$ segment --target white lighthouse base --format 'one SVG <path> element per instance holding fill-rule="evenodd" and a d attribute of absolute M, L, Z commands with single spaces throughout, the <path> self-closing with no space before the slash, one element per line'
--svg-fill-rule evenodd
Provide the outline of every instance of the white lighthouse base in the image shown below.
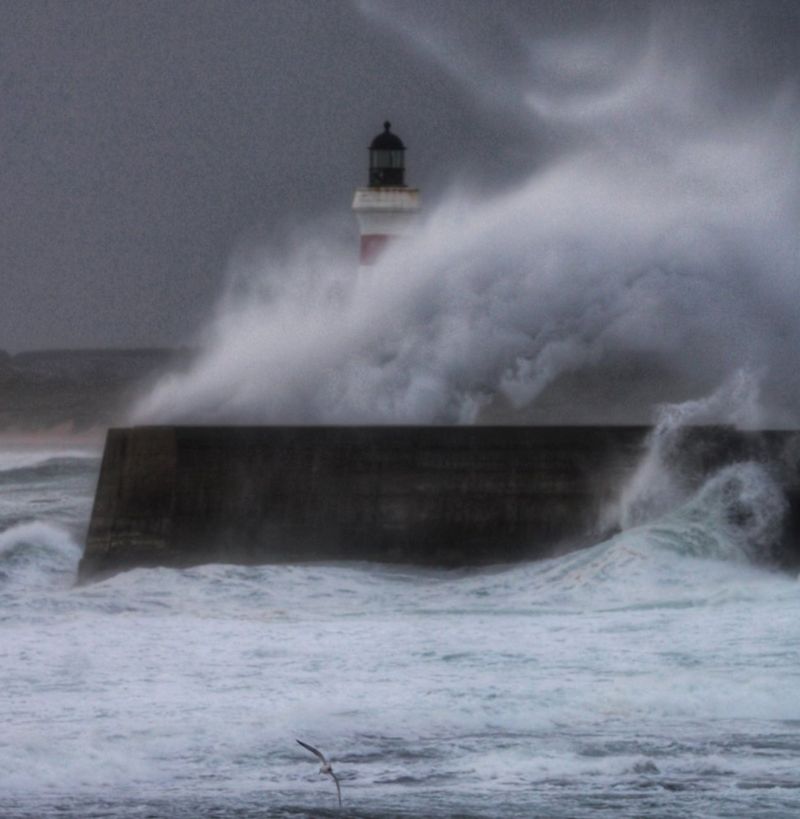
<path fill-rule="evenodd" d="M 368 266 L 374 264 L 388 244 L 393 240 L 413 233 L 420 207 L 418 189 L 399 187 L 387 188 L 360 188 L 356 190 L 352 207 L 358 221 L 361 239 L 360 256 L 360 266 Z"/>

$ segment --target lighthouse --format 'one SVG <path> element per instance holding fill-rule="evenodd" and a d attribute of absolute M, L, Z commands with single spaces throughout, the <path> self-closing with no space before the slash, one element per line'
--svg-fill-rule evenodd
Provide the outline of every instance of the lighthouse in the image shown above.
<path fill-rule="evenodd" d="M 401 139 L 391 131 L 391 123 L 386 121 L 382 132 L 373 139 L 369 147 L 369 185 L 356 190 L 352 206 L 358 222 L 360 233 L 360 252 L 359 263 L 362 267 L 373 265 L 390 241 L 407 235 L 412 232 L 419 207 L 419 190 L 406 186 L 404 156 L 406 148 Z"/>

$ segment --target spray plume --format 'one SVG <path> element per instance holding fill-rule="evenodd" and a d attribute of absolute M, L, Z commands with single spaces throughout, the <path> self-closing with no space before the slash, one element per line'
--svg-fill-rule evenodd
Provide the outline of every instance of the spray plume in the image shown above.
<path fill-rule="evenodd" d="M 429 215 L 415 240 L 393 247 L 367 275 L 356 276 L 352 252 L 343 253 L 311 226 L 292 254 L 265 253 L 246 270 L 236 269 L 201 345 L 203 351 L 189 371 L 164 378 L 134 409 L 134 422 L 315 423 L 469 423 L 485 421 L 589 422 L 649 421 L 653 405 L 706 393 L 742 367 L 758 372 L 766 423 L 788 426 L 797 423 L 800 395 L 792 352 L 800 347 L 798 244 L 798 97 L 786 83 L 767 97 L 728 110 L 720 106 L 719 65 L 714 70 L 696 53 L 673 49 L 669 37 L 655 24 L 631 61 L 612 60 L 615 39 L 562 38 L 529 42 L 530 77 L 512 98 L 523 101 L 521 115 L 561 136 L 564 148 L 512 189 L 483 197 L 454 189 Z"/>

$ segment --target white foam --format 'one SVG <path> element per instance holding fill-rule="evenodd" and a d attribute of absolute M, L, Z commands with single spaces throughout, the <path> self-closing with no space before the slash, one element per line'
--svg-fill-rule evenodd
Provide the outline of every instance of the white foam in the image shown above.
<path fill-rule="evenodd" d="M 74 579 L 81 548 L 66 530 L 46 522 L 34 521 L 13 526 L 0 533 L 0 572 L 2 572 L 4 590 L 10 586 L 16 590 L 20 589 L 63 588 L 71 585 Z"/>

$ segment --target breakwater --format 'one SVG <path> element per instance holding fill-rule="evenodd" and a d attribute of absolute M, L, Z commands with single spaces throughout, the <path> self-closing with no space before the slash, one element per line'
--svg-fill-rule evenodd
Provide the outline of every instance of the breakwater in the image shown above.
<path fill-rule="evenodd" d="M 538 558 L 602 539 L 604 514 L 642 458 L 648 431 L 645 427 L 393 427 L 161 427 L 112 428 L 108 433 L 86 546 L 78 574 L 83 581 L 138 566 L 187 566 L 210 562 L 253 563 L 358 560 L 454 567 Z M 785 539 L 795 545 L 800 528 L 800 501 L 795 432 L 748 433 L 718 428 L 686 429 L 670 456 L 689 482 L 697 480 L 722 464 L 753 458 L 776 464 L 790 501 Z"/>

